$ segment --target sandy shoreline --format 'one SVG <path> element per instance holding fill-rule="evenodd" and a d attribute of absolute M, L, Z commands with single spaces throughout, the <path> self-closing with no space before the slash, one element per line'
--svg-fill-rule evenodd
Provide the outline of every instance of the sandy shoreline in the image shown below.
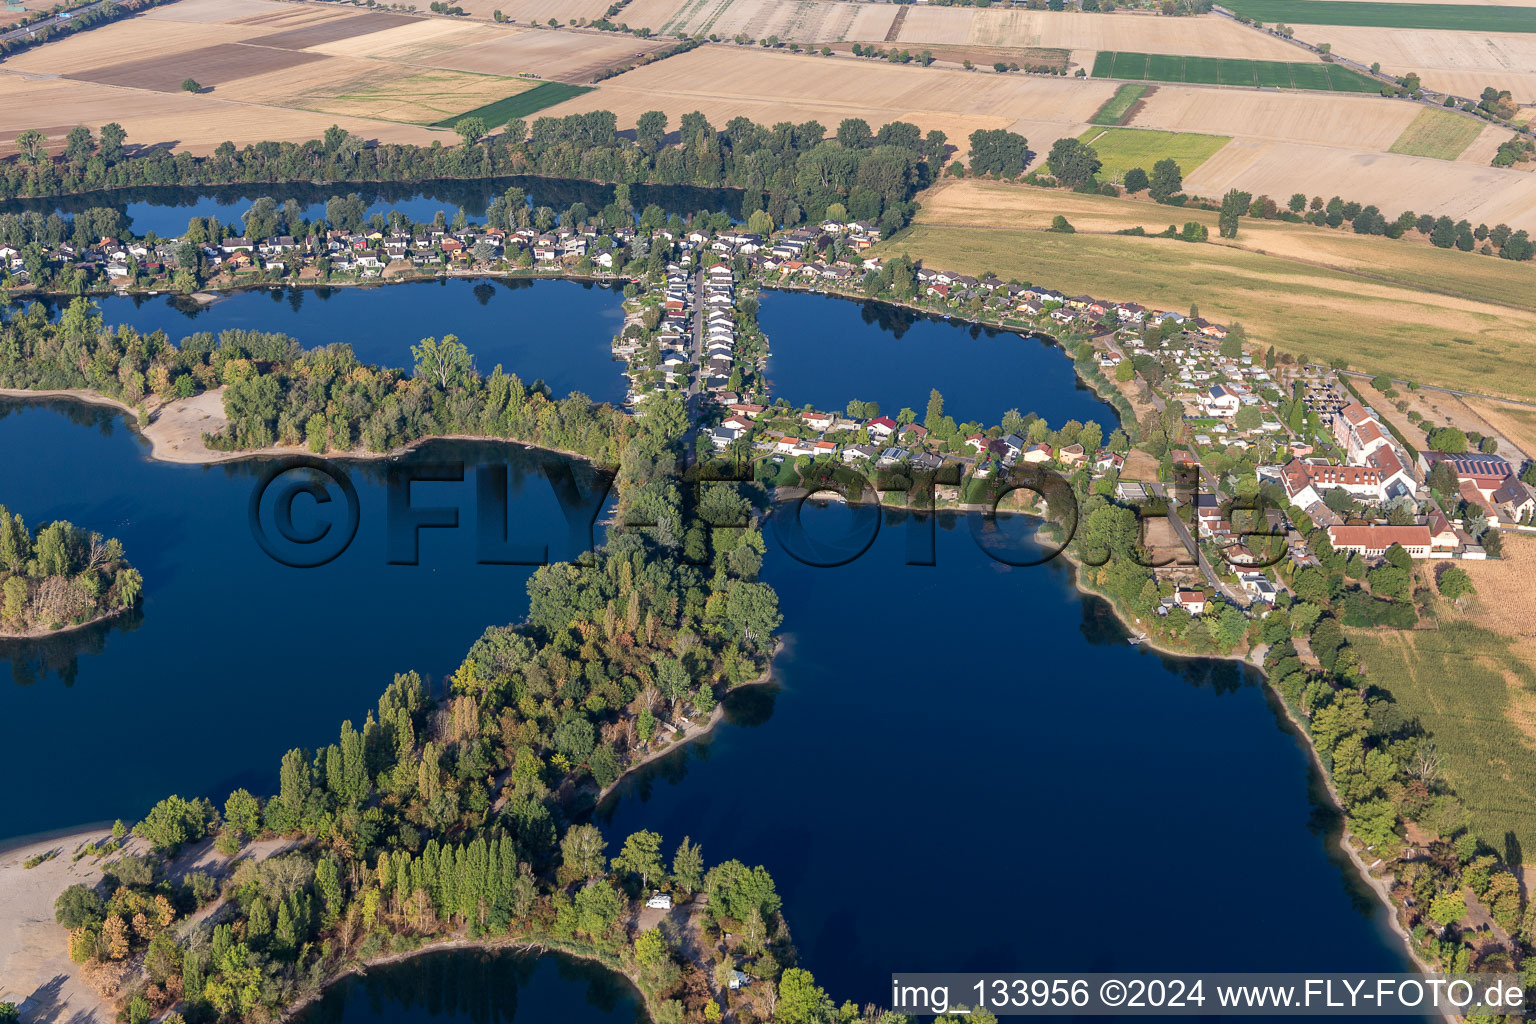
<path fill-rule="evenodd" d="M 54 903 L 60 893 L 72 884 L 96 885 L 102 877 L 100 858 L 88 856 L 73 861 L 73 853 L 84 842 L 111 838 L 110 824 L 16 840 L 0 856 L 0 998 L 22 1001 L 23 1020 L 68 1020 L 75 1024 L 107 1024 L 115 1019 L 113 1011 L 82 978 L 78 967 L 67 958 L 67 931 L 54 920 Z M 56 849 L 56 856 L 28 870 L 24 861 Z"/>
<path fill-rule="evenodd" d="M 151 444 L 150 457 L 159 461 L 187 465 L 216 465 L 251 460 L 301 456 L 342 461 L 372 461 L 397 457 L 433 441 L 471 441 L 514 445 L 596 464 L 590 456 L 567 450 L 542 446 L 518 439 L 484 435 L 452 434 L 426 436 L 381 453 L 362 448 L 343 451 L 331 450 L 318 455 L 303 446 L 268 446 L 263 448 L 222 451 L 210 449 L 203 443 L 203 433 L 217 433 L 227 424 L 222 405 L 223 388 L 157 406 L 150 413 L 150 423 L 143 429 L 137 425 L 137 408 L 89 389 L 63 389 L 43 390 L 0 388 L 0 398 L 29 399 L 64 399 L 115 409 L 125 414 L 133 431 Z"/>
<path fill-rule="evenodd" d="M 673 753 L 694 741 L 711 733 L 725 719 L 725 702 L 722 698 L 703 722 L 694 721 L 685 729 L 683 738 L 671 740 L 665 747 L 649 749 L 645 755 L 629 764 L 614 782 L 599 791 L 596 802 L 600 803 L 618 788 L 628 776 L 647 764 Z M 776 639 L 774 648 L 767 665 L 760 676 L 731 688 L 727 694 L 772 682 L 774 662 L 785 647 L 782 639 Z"/>

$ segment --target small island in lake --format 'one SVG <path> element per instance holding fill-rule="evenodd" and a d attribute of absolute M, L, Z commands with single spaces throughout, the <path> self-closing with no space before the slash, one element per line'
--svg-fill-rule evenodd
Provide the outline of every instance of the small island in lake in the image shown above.
<path fill-rule="evenodd" d="M 120 542 L 61 520 L 39 525 L 34 535 L 21 517 L 0 504 L 0 639 L 35 636 L 78 627 L 108 619 L 137 604 L 142 597 L 142 576 L 127 560 Z"/>

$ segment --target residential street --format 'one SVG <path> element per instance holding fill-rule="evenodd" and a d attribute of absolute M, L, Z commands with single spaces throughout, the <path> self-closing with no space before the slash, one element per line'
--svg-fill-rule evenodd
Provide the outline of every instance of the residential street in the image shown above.
<path fill-rule="evenodd" d="M 1221 581 L 1204 555 L 1187 525 L 1177 514 L 1177 505 L 1161 483 L 1149 483 L 1148 487 L 1154 495 L 1169 500 L 1168 519 L 1181 542 L 1196 562 L 1207 583 L 1239 608 L 1246 608 L 1250 603 L 1247 595 L 1237 588 L 1230 587 Z M 1212 486 L 1207 493 L 1215 494 Z"/>

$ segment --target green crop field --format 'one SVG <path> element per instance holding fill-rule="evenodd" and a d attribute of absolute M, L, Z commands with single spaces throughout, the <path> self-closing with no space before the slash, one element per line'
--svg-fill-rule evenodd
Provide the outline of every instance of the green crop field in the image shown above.
<path fill-rule="evenodd" d="M 1090 120 L 1092 124 L 1112 126 L 1122 124 L 1130 110 L 1147 92 L 1148 86 L 1136 84 L 1126 84 L 1120 86 L 1112 97 L 1103 104 Z"/>
<path fill-rule="evenodd" d="M 1388 150 L 1393 153 L 1430 157 L 1445 160 L 1455 160 L 1481 132 L 1483 124 L 1470 118 L 1441 109 L 1423 109 Z"/>
<path fill-rule="evenodd" d="M 1366 668 L 1369 681 L 1391 693 L 1405 714 L 1418 718 L 1443 758 L 1446 780 L 1470 811 L 1474 832 L 1502 852 L 1511 832 L 1526 851 L 1536 842 L 1536 748 L 1512 716 L 1511 685 L 1536 689 L 1531 669 L 1509 650 L 1508 638 L 1465 622 L 1445 621 L 1438 630 L 1392 631 L 1349 631 L 1349 639 Z"/>
<path fill-rule="evenodd" d="M 1363 2 L 1359 0 L 1233 0 L 1225 5 L 1241 15 L 1262 23 L 1286 22 L 1296 24 L 1384 27 L 1491 32 L 1536 32 L 1536 7 L 1414 3 Z"/>
<path fill-rule="evenodd" d="M 1333 63 L 1283 62 L 1135 53 L 1116 51 L 1101 51 L 1095 56 L 1092 77 L 1253 87 L 1290 88 L 1345 92 L 1379 92 L 1382 83 Z M 1303 0 L 1309 3 L 1324 3 L 1328 0 Z"/>
<path fill-rule="evenodd" d="M 523 118 L 531 114 L 591 91 L 593 87 L 554 82 L 544 82 L 533 88 L 437 122 L 434 127 L 452 128 L 464 117 L 480 117 L 492 128 L 502 125 L 514 118 Z"/>
<path fill-rule="evenodd" d="M 1186 176 L 1231 140 L 1224 136 L 1143 129 L 1114 127 L 1103 129 L 1093 129 L 1081 135 L 1080 140 L 1094 147 L 1103 165 L 1100 172 L 1105 179 L 1122 181 L 1127 170 L 1139 166 L 1149 172 L 1156 162 L 1165 158 L 1173 158 Z"/>

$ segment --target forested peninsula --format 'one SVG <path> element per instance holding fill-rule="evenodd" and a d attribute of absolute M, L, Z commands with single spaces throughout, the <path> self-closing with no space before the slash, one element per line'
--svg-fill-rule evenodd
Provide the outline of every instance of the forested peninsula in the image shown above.
<path fill-rule="evenodd" d="M 488 629 L 441 688 L 413 673 L 395 677 L 360 727 L 343 722 L 337 742 L 317 751 L 294 749 L 282 758 L 278 793 L 263 797 L 238 789 L 222 805 L 167 796 L 133 829 L 154 851 L 110 864 L 105 896 L 81 885 L 63 892 L 56 907 L 73 958 L 134 1024 L 170 1010 L 173 1020 L 261 1020 L 297 1005 L 354 964 L 457 940 L 563 950 L 600 961 L 634 981 L 654 1021 L 718 1020 L 728 996 L 738 1020 L 761 1020 L 798 1000 L 813 1020 L 831 1019 L 831 1002 L 800 969 L 768 871 L 728 859 L 709 867 L 698 845 L 642 830 L 611 851 L 597 827 L 582 821 L 596 786 L 610 785 L 631 762 L 667 741 L 679 719 L 710 714 L 731 688 L 759 679 L 771 655 L 780 618 L 774 590 L 756 579 L 764 544 L 756 526 L 713 532 L 701 560 L 684 556 L 690 521 L 749 522 L 752 503 L 763 498 L 751 485 L 714 484 L 696 492 L 677 483 L 684 419 L 646 417 L 620 451 L 618 525 L 591 565 L 557 564 L 538 569 L 528 584 L 529 614 L 522 623 Z M 298 845 L 274 857 L 245 857 L 223 881 L 198 873 L 171 881 L 165 858 L 211 833 L 220 851 L 233 857 L 258 840 L 284 836 Z M 673 928 L 628 932 L 641 905 L 659 890 L 677 902 Z M 728 984 L 737 969 L 758 981 L 737 993 Z M 699 939 L 685 957 L 676 938 L 680 927 Z M 201 910 L 205 923 L 184 931 L 171 925 Z"/>

